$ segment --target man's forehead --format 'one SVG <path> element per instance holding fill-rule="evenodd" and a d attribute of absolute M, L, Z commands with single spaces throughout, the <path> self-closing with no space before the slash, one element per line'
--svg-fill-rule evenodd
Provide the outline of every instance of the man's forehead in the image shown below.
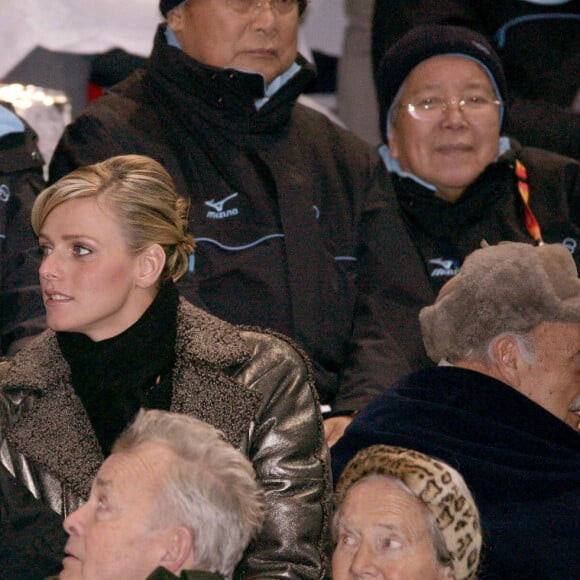
<path fill-rule="evenodd" d="M 132 481 L 136 485 L 142 477 L 149 479 L 164 470 L 171 461 L 175 460 L 175 454 L 167 447 L 160 444 L 148 442 L 128 450 L 113 452 L 104 462 L 98 472 L 94 483 L 96 487 L 109 489 L 126 480 Z"/>

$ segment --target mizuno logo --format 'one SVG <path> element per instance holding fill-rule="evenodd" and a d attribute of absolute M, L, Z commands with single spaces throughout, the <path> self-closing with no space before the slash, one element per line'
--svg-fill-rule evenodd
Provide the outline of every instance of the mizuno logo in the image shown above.
<path fill-rule="evenodd" d="M 437 258 L 429 260 L 429 264 L 436 266 L 431 273 L 431 277 L 451 277 L 455 275 L 459 272 L 459 266 L 456 261 L 449 259 Z"/>
<path fill-rule="evenodd" d="M 206 205 L 212 208 L 217 212 L 222 212 L 224 207 L 225 203 L 232 199 L 236 198 L 239 194 L 237 192 L 227 197 L 222 200 L 215 202 L 213 199 L 205 202 L 204 201 L 205 205 Z"/>
<path fill-rule="evenodd" d="M 238 215 L 239 211 L 237 208 L 228 209 L 224 211 L 224 205 L 229 201 L 237 197 L 239 192 L 236 192 L 231 195 L 221 200 L 217 201 L 213 199 L 204 202 L 205 205 L 213 209 L 215 211 L 209 211 L 206 217 L 213 219 L 223 219 L 227 217 Z"/>

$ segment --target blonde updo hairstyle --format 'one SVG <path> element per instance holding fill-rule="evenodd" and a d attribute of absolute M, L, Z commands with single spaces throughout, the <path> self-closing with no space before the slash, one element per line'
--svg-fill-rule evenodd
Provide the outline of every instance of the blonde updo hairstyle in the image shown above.
<path fill-rule="evenodd" d="M 35 234 L 39 234 L 49 214 L 60 205 L 75 199 L 94 198 L 100 207 L 108 209 L 115 217 L 122 230 L 130 253 L 136 255 L 152 244 L 159 244 L 165 252 L 166 262 L 160 277 L 161 284 L 171 279 L 176 282 L 187 271 L 190 254 L 194 251 L 193 237 L 188 232 L 188 202 L 177 194 L 172 178 L 158 162 L 148 157 L 139 155 L 115 156 L 99 163 L 76 169 L 43 191 L 36 199 L 32 211 L 32 224 Z"/>

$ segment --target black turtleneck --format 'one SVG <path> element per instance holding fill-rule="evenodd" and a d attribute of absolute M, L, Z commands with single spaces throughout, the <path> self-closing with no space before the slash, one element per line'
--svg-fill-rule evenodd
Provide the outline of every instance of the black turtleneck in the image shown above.
<path fill-rule="evenodd" d="M 84 406 L 105 456 L 109 454 L 113 443 L 141 407 L 156 408 L 168 410 L 171 402 L 172 388 L 171 373 L 175 360 L 176 317 L 179 298 L 175 285 L 171 282 L 162 287 L 152 304 L 136 323 L 119 335 L 99 342 L 94 342 L 84 334 L 57 332 L 57 339 L 64 357 L 70 365 L 72 385 Z"/>

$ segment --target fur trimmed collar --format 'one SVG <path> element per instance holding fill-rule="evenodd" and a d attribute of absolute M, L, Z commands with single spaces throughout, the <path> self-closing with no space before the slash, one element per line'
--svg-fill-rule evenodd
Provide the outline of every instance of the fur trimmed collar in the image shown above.
<path fill-rule="evenodd" d="M 6 435 L 12 447 L 37 464 L 49 470 L 81 497 L 87 498 L 91 482 L 103 459 L 101 451 L 85 411 L 70 382 L 70 368 L 60 352 L 54 331 L 48 330 L 15 356 L 0 383 L 0 387 L 15 401 L 27 395 L 33 395 L 18 406 L 19 413 Z M 251 424 L 262 396 L 229 376 L 235 368 L 251 358 L 251 353 L 238 328 L 207 313 L 181 299 L 177 317 L 176 362 L 173 373 L 173 394 L 171 410 L 193 416 L 209 423 L 223 431 L 227 440 L 238 446 Z"/>

